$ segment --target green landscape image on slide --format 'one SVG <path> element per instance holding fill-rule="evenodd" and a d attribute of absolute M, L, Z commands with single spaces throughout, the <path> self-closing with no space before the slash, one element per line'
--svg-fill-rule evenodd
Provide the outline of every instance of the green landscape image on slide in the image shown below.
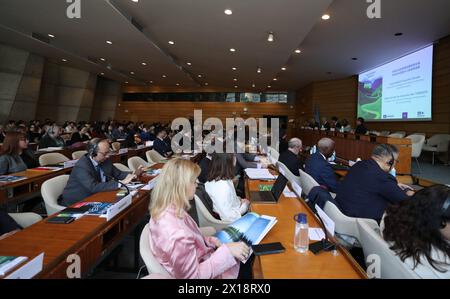
<path fill-rule="evenodd" d="M 365 119 L 381 119 L 382 103 L 382 77 L 375 79 L 371 81 L 367 81 L 359 82 L 358 91 L 358 112 L 357 110 L 358 117 L 362 117 Z"/>

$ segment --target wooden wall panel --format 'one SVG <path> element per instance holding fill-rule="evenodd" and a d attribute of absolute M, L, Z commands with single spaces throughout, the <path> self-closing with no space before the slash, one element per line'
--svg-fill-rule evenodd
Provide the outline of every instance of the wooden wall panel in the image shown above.
<path fill-rule="evenodd" d="M 433 91 L 432 106 L 433 120 L 424 122 L 374 122 L 366 124 L 370 130 L 404 131 L 408 133 L 413 133 L 418 132 L 425 133 L 429 136 L 439 133 L 450 133 L 450 36 L 439 41 L 435 46 L 433 70 L 433 83 L 432 87 Z M 301 123 L 305 119 L 312 118 L 315 103 L 320 106 L 320 115 L 329 117 L 336 116 L 340 119 L 345 118 L 351 123 L 352 127 L 355 127 L 357 95 L 357 75 L 350 78 L 321 82 L 314 82 L 302 89 L 297 91 L 296 99 L 296 114 L 297 120 Z"/>

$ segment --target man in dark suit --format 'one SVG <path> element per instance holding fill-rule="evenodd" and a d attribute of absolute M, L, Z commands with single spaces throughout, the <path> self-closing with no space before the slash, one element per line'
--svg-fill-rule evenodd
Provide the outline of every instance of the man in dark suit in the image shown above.
<path fill-rule="evenodd" d="M 167 157 L 171 156 L 173 152 L 172 151 L 171 146 L 166 143 L 165 139 L 167 136 L 166 130 L 162 128 L 160 128 L 157 132 L 157 137 L 155 140 L 153 144 L 153 149 L 157 151 L 161 156 Z"/>
<path fill-rule="evenodd" d="M 360 117 L 359 117 L 356 122 L 356 126 L 357 125 L 354 133 L 357 134 L 361 135 L 365 135 L 366 134 L 368 130 L 366 126 L 365 127 L 365 122 L 364 118 Z"/>
<path fill-rule="evenodd" d="M 198 178 L 198 180 L 202 183 L 206 183 L 207 181 L 207 177 L 210 167 L 212 158 L 211 155 L 207 154 L 200 162 L 199 165 L 201 169 L 201 172 Z"/>
<path fill-rule="evenodd" d="M 110 191 L 119 189 L 121 185 L 117 181 L 121 181 L 122 184 L 126 184 L 138 176 L 144 171 L 140 168 L 133 173 L 123 172 L 118 169 L 114 166 L 109 158 L 110 154 L 110 147 L 108 141 L 104 139 L 95 138 L 88 143 L 88 153 L 77 162 L 72 171 L 67 184 L 63 192 L 62 198 L 59 201 L 60 205 L 69 206 L 99 192 Z"/>
<path fill-rule="evenodd" d="M 406 185 L 398 183 L 396 178 L 389 172 L 394 168 L 398 158 L 398 150 L 394 146 L 386 144 L 380 144 L 373 149 L 371 159 L 358 162 L 350 168 L 349 172 L 339 186 L 337 193 L 336 200 L 342 212 L 349 217 L 368 218 L 380 222 L 383 215 L 388 204 L 394 204 L 406 199 L 415 194 L 410 187 Z"/>
<path fill-rule="evenodd" d="M 295 176 L 300 176 L 299 169 L 302 169 L 301 164 L 298 155 L 302 150 L 302 141 L 298 138 L 293 138 L 289 140 L 288 145 L 288 149 L 280 154 L 279 158 L 279 162 L 283 163 Z"/>
<path fill-rule="evenodd" d="M 315 179 L 317 183 L 330 192 L 335 193 L 338 185 L 334 171 L 328 160 L 333 154 L 335 148 L 335 144 L 333 140 L 329 138 L 323 138 L 319 140 L 317 145 L 318 151 L 310 156 L 305 163 L 305 171 Z"/>

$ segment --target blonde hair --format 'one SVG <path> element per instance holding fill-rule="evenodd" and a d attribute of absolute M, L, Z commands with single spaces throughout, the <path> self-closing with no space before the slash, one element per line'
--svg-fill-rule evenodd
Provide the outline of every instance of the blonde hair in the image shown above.
<path fill-rule="evenodd" d="M 181 217 L 183 211 L 190 209 L 189 199 L 187 195 L 187 189 L 189 184 L 195 182 L 201 171 L 200 167 L 196 164 L 188 160 L 179 158 L 175 158 L 170 160 L 162 169 L 157 182 L 151 194 L 151 199 L 149 209 L 151 217 L 155 219 L 166 209 L 171 205 L 175 206 L 178 216 Z"/>

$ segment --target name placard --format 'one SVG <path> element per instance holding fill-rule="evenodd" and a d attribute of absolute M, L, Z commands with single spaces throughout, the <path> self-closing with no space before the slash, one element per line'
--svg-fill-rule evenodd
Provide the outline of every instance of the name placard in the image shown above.
<path fill-rule="evenodd" d="M 123 198 L 118 202 L 113 205 L 109 208 L 107 209 L 106 216 L 107 221 L 109 221 L 115 217 L 118 214 L 130 205 L 131 205 L 132 201 L 132 194 L 129 194 Z"/>

